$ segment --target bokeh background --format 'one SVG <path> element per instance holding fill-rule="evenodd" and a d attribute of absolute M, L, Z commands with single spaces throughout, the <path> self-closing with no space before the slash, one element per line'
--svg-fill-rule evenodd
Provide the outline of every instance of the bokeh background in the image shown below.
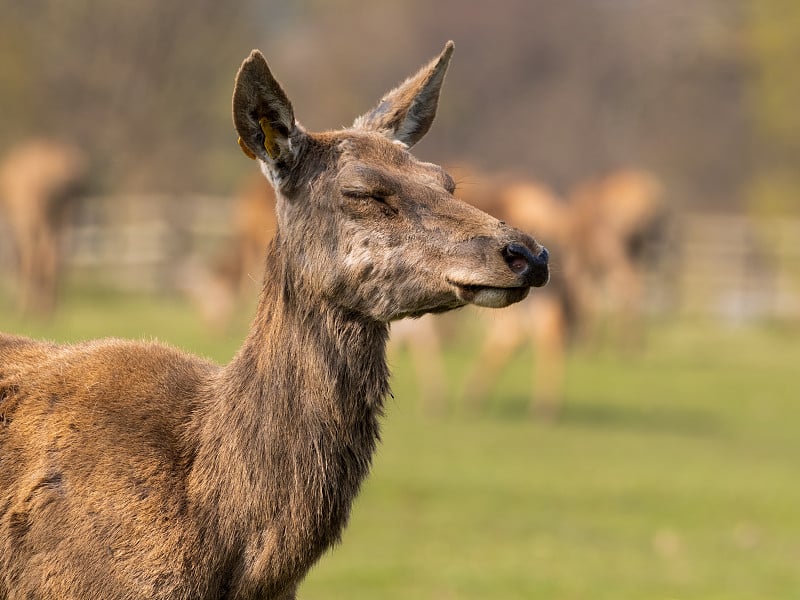
<path fill-rule="evenodd" d="M 660 0 L 323 1 L 0 0 L 0 155 L 3 191 L 0 215 L 0 329 L 65 341 L 101 336 L 153 337 L 224 362 L 232 356 L 248 325 L 258 288 L 259 241 L 270 236 L 269 194 L 253 182 L 255 165 L 238 150 L 229 112 L 233 75 L 251 48 L 260 47 L 293 103 L 298 119 L 311 131 L 344 127 L 453 39 L 457 45 L 433 129 L 413 151 L 419 158 L 453 167 L 462 192 L 488 204 L 510 183 L 533 183 L 567 211 L 584 189 L 617 173 L 636 172 L 657 183 L 661 220 L 658 236 L 647 237 L 647 259 L 634 263 L 639 290 L 634 307 L 610 292 L 618 283 L 588 279 L 604 301 L 573 300 L 570 317 L 541 325 L 512 349 L 498 348 L 495 380 L 477 381 L 504 323 L 498 315 L 467 309 L 431 324 L 399 327 L 392 355 L 394 382 L 383 443 L 341 546 L 325 556 L 301 589 L 301 598 L 725 598 L 800 598 L 800 405 L 800 169 L 800 76 L 800 4 L 789 0 Z M 578 276 L 568 263 L 584 236 L 566 235 L 553 255 L 553 288 L 566 289 Z M 27 167 L 10 159 L 31 140 L 40 140 Z M 517 314 L 517 330 L 527 330 L 545 310 Z M 70 201 L 42 185 L 49 176 L 61 181 Z M 44 149 L 72 147 L 72 162 Z M 32 257 L 25 284 L 25 243 Z"/>

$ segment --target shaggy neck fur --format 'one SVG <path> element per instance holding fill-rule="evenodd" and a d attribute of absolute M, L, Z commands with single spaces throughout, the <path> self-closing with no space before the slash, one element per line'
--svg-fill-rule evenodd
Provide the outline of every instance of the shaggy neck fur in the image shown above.
<path fill-rule="evenodd" d="M 207 529 L 205 534 L 213 537 L 229 550 L 218 586 L 231 589 L 235 598 L 259 594 L 277 594 L 295 584 L 329 546 L 337 541 L 347 521 L 352 502 L 368 469 L 379 435 L 378 420 L 388 388 L 388 372 L 384 355 L 388 326 L 322 302 L 314 291 L 306 289 L 281 254 L 288 251 L 278 237 L 269 249 L 265 281 L 255 322 L 240 352 L 209 389 L 196 434 L 199 448 L 189 487 L 190 502 Z M 264 581 L 280 582 L 269 588 L 262 587 Z"/>

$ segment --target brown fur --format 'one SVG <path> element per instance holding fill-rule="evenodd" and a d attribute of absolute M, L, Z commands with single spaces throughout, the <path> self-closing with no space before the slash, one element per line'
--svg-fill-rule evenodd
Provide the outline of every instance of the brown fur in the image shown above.
<path fill-rule="evenodd" d="M 389 386 L 385 352 L 389 321 L 405 316 L 446 311 L 471 302 L 501 307 L 523 299 L 532 285 L 543 285 L 547 278 L 545 255 L 534 239 L 453 198 L 451 181 L 440 167 L 416 161 L 397 140 L 410 144 L 429 127 L 436 107 L 415 110 L 413 123 L 401 117 L 374 130 L 368 114 L 353 129 L 321 134 L 306 133 L 294 120 L 292 106 L 256 50 L 241 66 L 234 93 L 234 121 L 246 152 L 255 156 L 278 191 L 278 232 L 268 250 L 262 295 L 250 333 L 232 363 L 222 368 L 163 345 L 112 340 L 62 346 L 0 335 L 0 584 L 0 599 L 290 599 L 309 568 L 340 536 L 378 440 L 378 422 Z M 449 43 L 442 55 L 392 95 L 404 102 L 435 103 L 452 47 Z M 391 114 L 409 114 L 409 107 L 395 106 Z"/>
<path fill-rule="evenodd" d="M 46 139 L 36 139 L 20 144 L 7 155 L 0 167 L 0 204 L 5 210 L 15 243 L 18 261 L 19 305 L 22 311 L 49 314 L 55 306 L 60 262 L 60 243 L 68 212 L 87 174 L 87 161 L 82 152 L 73 146 Z"/>

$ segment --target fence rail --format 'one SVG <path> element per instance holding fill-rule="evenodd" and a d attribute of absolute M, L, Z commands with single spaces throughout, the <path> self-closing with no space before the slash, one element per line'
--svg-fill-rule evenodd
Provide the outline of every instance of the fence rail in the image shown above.
<path fill-rule="evenodd" d="M 680 260 L 674 285 L 680 297 L 679 305 L 682 310 L 691 313 L 711 314 L 733 320 L 766 317 L 786 318 L 800 316 L 800 219 L 776 218 L 757 219 L 741 215 L 701 214 L 683 214 L 676 220 L 675 228 Z"/>

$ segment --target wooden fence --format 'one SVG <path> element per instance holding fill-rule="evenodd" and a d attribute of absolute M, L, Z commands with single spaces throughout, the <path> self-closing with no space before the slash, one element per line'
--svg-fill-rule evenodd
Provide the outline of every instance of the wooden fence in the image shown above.
<path fill-rule="evenodd" d="M 674 225 L 676 250 L 673 264 L 666 267 L 669 276 L 665 279 L 674 290 L 676 308 L 689 314 L 707 314 L 734 321 L 762 318 L 796 318 L 800 316 L 800 219 L 756 219 L 741 215 L 719 214 L 685 214 L 678 217 Z M 669 263 L 672 253 L 667 247 L 664 262 Z"/>

